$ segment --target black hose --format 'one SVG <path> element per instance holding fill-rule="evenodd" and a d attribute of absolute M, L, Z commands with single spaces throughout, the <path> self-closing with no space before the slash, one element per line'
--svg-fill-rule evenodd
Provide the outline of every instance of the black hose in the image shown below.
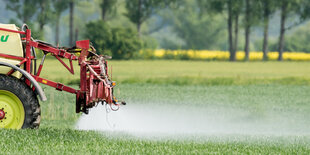
<path fill-rule="evenodd" d="M 34 60 L 33 66 L 34 64 L 34 75 L 36 75 L 37 71 L 37 58 L 36 53 L 34 47 L 32 47 L 32 53 L 34 57 L 33 62 Z"/>

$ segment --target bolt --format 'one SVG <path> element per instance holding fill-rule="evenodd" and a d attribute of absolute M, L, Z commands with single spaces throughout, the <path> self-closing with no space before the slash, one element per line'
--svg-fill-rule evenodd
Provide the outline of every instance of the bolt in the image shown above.
<path fill-rule="evenodd" d="M 3 110 L 0 110 L 0 119 L 1 121 L 4 117 L 6 120 L 5 113 Z"/>

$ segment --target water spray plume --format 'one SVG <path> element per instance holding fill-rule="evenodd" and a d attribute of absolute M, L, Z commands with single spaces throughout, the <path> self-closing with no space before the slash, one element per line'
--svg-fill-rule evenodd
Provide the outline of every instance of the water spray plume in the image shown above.
<path fill-rule="evenodd" d="M 94 130 L 108 132 L 113 131 L 122 132 L 136 136 L 154 136 L 193 135 L 232 135 L 236 134 L 240 135 L 288 135 L 309 134 L 308 126 L 303 120 L 301 115 L 287 111 L 282 111 L 270 110 L 262 113 L 258 113 L 237 107 L 219 106 L 190 106 L 171 104 L 131 104 L 115 112 L 106 111 L 104 106 L 99 106 L 91 111 L 89 115 L 83 115 L 79 120 L 76 126 L 77 129 L 86 130 Z"/>

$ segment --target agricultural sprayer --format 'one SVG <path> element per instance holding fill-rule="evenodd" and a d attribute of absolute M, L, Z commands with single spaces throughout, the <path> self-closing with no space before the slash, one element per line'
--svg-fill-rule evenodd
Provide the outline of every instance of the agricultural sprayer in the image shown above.
<path fill-rule="evenodd" d="M 76 95 L 76 113 L 82 112 L 88 115 L 89 109 L 100 103 L 110 105 L 112 110 L 118 110 L 119 106 L 127 104 L 124 102 L 120 102 L 113 96 L 113 89 L 116 83 L 110 80 L 108 73 L 107 61 L 110 57 L 97 54 L 95 48 L 91 46 L 89 40 L 76 41 L 76 45 L 70 48 L 62 47 L 57 47 L 45 42 L 38 40 L 34 40 L 31 36 L 31 30 L 24 24 L 20 30 L 15 25 L 9 24 L 0 24 L 0 128 L 11 128 L 15 129 L 26 128 L 39 128 L 41 117 L 41 112 L 39 103 L 37 96 L 43 101 L 47 100 L 46 96 L 39 83 L 53 87 L 60 91 L 65 91 Z M 80 90 L 75 89 L 58 82 L 56 82 L 40 77 L 45 59 L 48 54 L 54 57 L 72 74 L 74 74 L 73 61 L 77 61 L 80 68 Z M 43 52 L 43 56 L 40 63 L 37 68 L 35 48 Z M 68 60 L 68 65 L 63 61 Z"/>

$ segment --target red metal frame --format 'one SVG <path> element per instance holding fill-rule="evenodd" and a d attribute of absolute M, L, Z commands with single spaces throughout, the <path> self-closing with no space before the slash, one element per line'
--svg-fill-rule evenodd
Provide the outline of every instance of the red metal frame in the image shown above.
<path fill-rule="evenodd" d="M 18 33 L 26 37 L 21 39 L 26 42 L 25 53 L 24 57 L 19 57 L 11 55 L 5 54 L 0 53 L 0 57 L 16 60 L 20 61 L 19 65 L 25 65 L 25 70 L 29 73 L 35 78 L 37 82 L 53 87 L 60 91 L 65 91 L 71 93 L 76 94 L 77 102 L 76 101 L 77 107 L 76 112 L 81 112 L 88 113 L 88 108 L 93 107 L 96 103 L 100 102 L 104 102 L 118 106 L 117 101 L 113 95 L 113 85 L 108 77 L 107 72 L 107 60 L 88 60 L 87 58 L 89 55 L 89 40 L 76 41 L 76 47 L 81 49 L 81 53 L 79 57 L 69 52 L 63 48 L 57 48 L 53 47 L 41 42 L 37 42 L 31 39 L 31 30 L 26 28 L 26 31 L 18 31 L 2 28 L 0 28 L 1 31 L 5 31 L 9 32 Z M 73 68 L 72 61 L 78 61 L 80 66 L 80 91 L 60 83 L 39 77 L 42 70 L 45 57 L 49 53 L 53 56 L 72 74 L 74 74 L 74 70 Z M 44 56 L 35 76 L 31 71 L 32 60 L 36 58 L 31 55 L 31 48 L 33 47 L 44 51 Z M 61 59 L 68 59 L 70 64 L 70 68 L 65 62 Z M 6 75 L 11 75 L 15 70 L 10 70 Z M 102 77 L 102 72 L 103 68 L 105 70 L 106 75 Z M 30 81 L 26 79 L 26 84 L 31 87 Z M 105 67 L 102 67 L 104 63 Z"/>

